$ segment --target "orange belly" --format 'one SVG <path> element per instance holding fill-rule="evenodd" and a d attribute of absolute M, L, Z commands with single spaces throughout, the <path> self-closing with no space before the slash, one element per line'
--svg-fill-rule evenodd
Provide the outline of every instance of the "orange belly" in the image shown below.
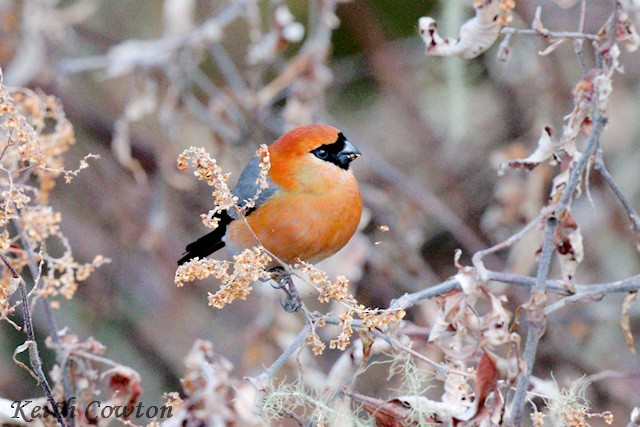
<path fill-rule="evenodd" d="M 275 195 L 246 218 L 248 223 L 264 247 L 286 263 L 293 263 L 297 258 L 314 263 L 334 254 L 346 244 L 356 231 L 362 212 L 361 199 L 357 185 L 342 187 L 319 195 L 302 192 Z M 229 252 L 233 255 L 244 249 L 257 246 L 255 238 L 242 220 L 235 220 L 228 227 L 225 239 Z"/>

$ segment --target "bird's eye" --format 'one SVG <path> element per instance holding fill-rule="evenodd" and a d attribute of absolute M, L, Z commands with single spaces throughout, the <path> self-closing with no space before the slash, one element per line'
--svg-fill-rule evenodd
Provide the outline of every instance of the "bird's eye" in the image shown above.
<path fill-rule="evenodd" d="M 325 159 L 328 157 L 328 153 L 326 150 L 322 149 L 318 149 L 314 152 L 317 157 L 324 160 Z"/>

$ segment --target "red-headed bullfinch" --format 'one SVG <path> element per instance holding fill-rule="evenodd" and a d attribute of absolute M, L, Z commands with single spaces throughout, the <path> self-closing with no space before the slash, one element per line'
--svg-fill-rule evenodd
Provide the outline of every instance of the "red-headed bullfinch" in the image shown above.
<path fill-rule="evenodd" d="M 271 165 L 267 178 L 268 188 L 260 193 L 254 208 L 248 211 L 245 218 L 251 229 L 230 209 L 218 215 L 220 220 L 216 229 L 186 247 L 186 254 L 178 261 L 179 265 L 195 257 L 203 258 L 226 246 L 229 253 L 233 255 L 245 249 L 258 246 L 252 230 L 265 248 L 286 263 L 293 263 L 298 259 L 314 263 L 331 256 L 343 247 L 355 233 L 361 217 L 362 205 L 357 181 L 348 165 L 362 153 L 337 129 L 324 125 L 307 125 L 291 130 L 268 147 Z M 260 158 L 255 157 L 245 167 L 233 192 L 240 202 L 250 199 L 259 193 L 257 180 L 260 172 Z"/>

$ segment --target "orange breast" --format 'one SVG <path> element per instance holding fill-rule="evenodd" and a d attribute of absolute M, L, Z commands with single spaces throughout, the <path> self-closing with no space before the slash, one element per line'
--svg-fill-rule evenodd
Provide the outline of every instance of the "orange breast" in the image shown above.
<path fill-rule="evenodd" d="M 335 253 L 345 245 L 355 232 L 360 220 L 362 209 L 361 198 L 355 178 L 351 173 L 344 172 L 340 184 L 319 194 L 302 191 L 278 193 L 248 216 L 247 221 L 264 247 L 286 262 L 292 264 L 297 258 L 311 262 L 317 262 Z M 256 246 L 255 239 L 242 220 L 235 220 L 229 225 L 225 239 L 231 253 L 237 252 L 243 249 Z"/>

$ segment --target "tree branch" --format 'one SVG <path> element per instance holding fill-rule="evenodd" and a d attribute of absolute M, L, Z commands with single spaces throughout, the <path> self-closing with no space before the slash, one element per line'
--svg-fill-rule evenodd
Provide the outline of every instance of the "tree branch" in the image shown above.
<path fill-rule="evenodd" d="M 58 422 L 62 427 L 66 427 L 66 423 L 60 411 L 57 403 L 53 396 L 52 390 L 43 371 L 41 359 L 39 355 L 37 343 L 35 337 L 32 318 L 25 281 L 11 265 L 9 261 L 4 254 L 0 253 L 0 257 L 11 273 L 14 279 L 19 280 L 19 290 L 22 303 L 23 317 L 25 331 L 29 344 L 29 355 L 30 365 L 34 370 L 40 385 L 46 396 L 52 408 L 52 411 Z"/>
<path fill-rule="evenodd" d="M 519 375 L 515 394 L 511 406 L 513 424 L 521 425 L 527 391 L 533 366 L 536 356 L 538 343 L 546 325 L 546 314 L 544 309 L 547 293 L 546 283 L 554 250 L 554 241 L 558 219 L 562 217 L 571 200 L 591 156 L 598 146 L 600 137 L 607 120 L 594 106 L 592 113 L 593 129 L 588 142 L 583 152 L 572 170 L 568 181 L 556 206 L 553 215 L 548 218 L 545 233 L 545 237 L 534 287 L 531 293 L 531 297 L 527 305 L 527 313 L 528 329 L 523 358 L 525 365 L 525 370 Z"/>
<path fill-rule="evenodd" d="M 622 204 L 631 222 L 631 226 L 630 226 L 636 237 L 636 246 L 639 251 L 640 249 L 640 217 L 635 209 L 627 199 L 607 169 L 603 159 L 603 153 L 601 149 L 597 150 L 594 166 L 594 169 L 600 173 L 600 174 Z"/>
<path fill-rule="evenodd" d="M 267 387 L 277 372 L 286 362 L 294 352 L 304 345 L 307 337 L 311 330 L 311 324 L 307 322 L 304 328 L 303 328 L 290 345 L 276 360 L 270 367 L 257 377 L 247 377 L 246 379 L 250 381 L 259 391 L 264 391 Z"/>

